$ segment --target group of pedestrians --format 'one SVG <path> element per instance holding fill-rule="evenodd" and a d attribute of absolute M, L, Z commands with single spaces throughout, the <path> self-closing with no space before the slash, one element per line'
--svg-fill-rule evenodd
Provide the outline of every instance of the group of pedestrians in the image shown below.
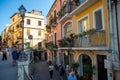
<path fill-rule="evenodd" d="M 2 57 L 2 61 L 8 60 L 7 59 L 8 54 L 9 56 L 12 55 L 12 65 L 14 66 L 18 65 L 16 63 L 18 62 L 16 62 L 18 59 L 20 54 L 20 50 L 16 47 L 18 46 L 9 47 L 3 46 L 1 49 Z"/>
<path fill-rule="evenodd" d="M 73 70 L 74 69 L 70 70 L 70 66 L 68 65 L 67 64 L 66 69 L 64 68 L 62 64 L 59 64 L 58 68 L 59 72 L 60 80 L 79 80 L 77 76 L 79 76 L 75 73 L 77 72 Z M 52 62 L 50 62 L 49 67 L 50 80 L 54 79 L 53 78 L 54 64 L 53 66 Z"/>

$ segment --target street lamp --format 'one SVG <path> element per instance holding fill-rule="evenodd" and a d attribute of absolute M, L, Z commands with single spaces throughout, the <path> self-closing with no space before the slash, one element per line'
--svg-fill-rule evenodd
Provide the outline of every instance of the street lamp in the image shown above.
<path fill-rule="evenodd" d="M 22 30 L 22 48 L 24 52 L 24 18 L 26 11 L 26 10 L 22 4 L 20 7 L 21 8 L 18 8 L 20 15 L 22 19 L 22 24 L 21 22 Z"/>
<path fill-rule="evenodd" d="M 27 59 L 26 56 L 25 52 L 24 51 L 24 19 L 26 11 L 26 10 L 22 4 L 19 9 L 18 7 L 19 13 L 22 19 L 21 23 L 22 31 L 22 47 L 21 56 L 19 56 L 19 60 L 25 61 Z"/>

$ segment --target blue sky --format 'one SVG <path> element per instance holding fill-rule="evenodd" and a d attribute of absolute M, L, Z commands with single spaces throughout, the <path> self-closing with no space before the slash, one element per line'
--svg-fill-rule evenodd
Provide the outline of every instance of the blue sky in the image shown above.
<path fill-rule="evenodd" d="M 18 9 L 22 4 L 23 4 L 27 11 L 28 12 L 29 12 L 34 9 L 35 10 L 42 11 L 43 17 L 44 15 L 45 19 L 48 12 L 50 9 L 50 8 L 55 0 L 0 0 L 0 35 L 1 33 L 5 28 L 5 25 L 8 24 L 10 24 L 11 20 L 10 22 L 10 18 L 15 12 L 19 12 Z"/>

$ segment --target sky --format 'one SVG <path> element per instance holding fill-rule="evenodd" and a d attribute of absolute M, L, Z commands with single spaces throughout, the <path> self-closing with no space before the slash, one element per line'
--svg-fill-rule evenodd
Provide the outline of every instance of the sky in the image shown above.
<path fill-rule="evenodd" d="M 14 13 L 19 12 L 18 9 L 22 4 L 26 9 L 28 13 L 29 12 L 33 10 L 35 10 L 42 11 L 42 15 L 44 16 L 46 22 L 46 16 L 52 5 L 55 0 L 0 0 L 0 35 L 1 33 L 5 28 L 6 24 L 10 24 L 11 23 L 10 18 Z"/>

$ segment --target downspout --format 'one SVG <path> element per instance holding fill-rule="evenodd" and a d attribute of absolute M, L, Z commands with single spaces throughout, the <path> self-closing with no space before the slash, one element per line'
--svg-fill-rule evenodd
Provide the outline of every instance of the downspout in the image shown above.
<path fill-rule="evenodd" d="M 117 0 L 115 0 L 114 4 L 115 2 L 115 11 L 116 19 L 116 23 L 117 35 L 118 47 L 119 59 L 120 62 L 120 42 L 119 31 L 118 24 L 118 20 L 117 7 Z"/>
<path fill-rule="evenodd" d="M 114 50 L 115 52 L 114 45 L 114 33 L 112 21 L 113 20 L 112 17 L 112 10 L 111 3 L 112 5 L 111 0 L 108 0 L 108 10 L 109 14 L 108 12 L 109 16 L 109 35 L 110 33 L 109 38 L 109 47 L 112 52 L 112 60 L 115 61 L 115 55 Z"/>
<path fill-rule="evenodd" d="M 112 5 L 111 0 L 108 0 L 108 10 L 109 20 L 108 18 L 109 22 L 109 48 L 111 51 L 112 65 L 112 69 L 107 71 L 109 71 L 109 76 L 110 80 L 115 80 L 115 73 L 113 69 L 114 68 L 113 63 L 115 60 L 115 48 L 114 43 L 115 45 L 114 38 L 114 34 L 113 25 L 112 20 L 113 22 L 112 13 Z M 110 75 L 111 73 L 112 75 L 113 76 Z"/>

